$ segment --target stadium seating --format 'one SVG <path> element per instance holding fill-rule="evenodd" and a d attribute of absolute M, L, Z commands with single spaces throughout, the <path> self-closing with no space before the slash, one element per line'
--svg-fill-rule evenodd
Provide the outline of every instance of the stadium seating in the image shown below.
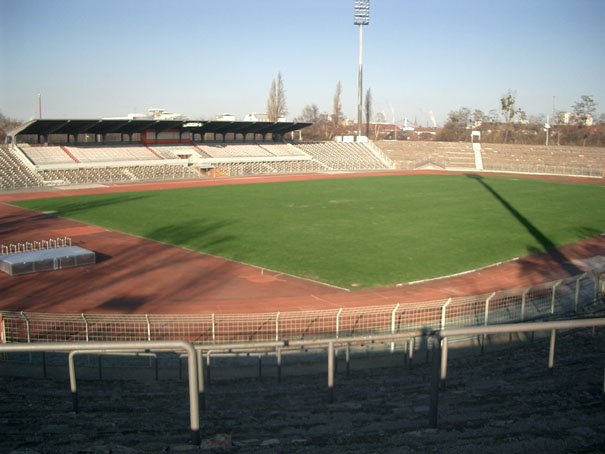
<path fill-rule="evenodd" d="M 38 187 L 44 184 L 42 180 L 34 171 L 30 169 L 13 154 L 5 145 L 0 148 L 0 190 L 11 190 L 22 189 L 32 187 Z"/>
<path fill-rule="evenodd" d="M 108 162 L 131 161 L 143 161 L 158 160 L 162 158 L 153 153 L 151 150 L 143 146 L 121 146 L 109 147 L 105 146 L 85 147 L 67 146 L 66 148 L 80 163 Z"/>
<path fill-rule="evenodd" d="M 474 153 L 470 143 L 441 142 L 415 142 L 397 141 L 381 141 L 376 144 L 392 159 L 398 163 L 398 167 L 403 170 L 412 170 L 429 166 L 445 169 L 475 169 L 475 162 Z"/>
<path fill-rule="evenodd" d="M 595 176 L 601 176 L 605 165 L 605 154 L 601 148 L 581 147 L 549 146 L 524 146 L 512 144 L 484 144 L 481 149 L 485 168 L 491 170 L 517 171 L 524 172 L 561 174 Z"/>
<path fill-rule="evenodd" d="M 54 170 L 43 170 L 39 171 L 40 177 L 49 185 L 74 184 L 109 183 L 128 182 L 162 180 L 185 179 L 199 178 L 200 174 L 190 167 L 179 165 L 161 165 L 159 166 L 141 166 L 85 168 Z"/>
<path fill-rule="evenodd" d="M 20 146 L 24 154 L 30 159 L 32 163 L 36 165 L 59 164 L 72 164 L 76 162 L 61 146 L 54 146 L 32 147 L 25 144 Z"/>
<path fill-rule="evenodd" d="M 201 144 L 196 147 L 212 158 L 246 157 L 269 157 L 273 155 L 266 150 L 255 144 Z"/>
<path fill-rule="evenodd" d="M 375 143 L 330 142 L 254 143 L 207 142 L 198 144 L 108 145 L 56 145 L 46 146 L 21 144 L 11 149 L 5 146 L 0 155 L 0 188 L 5 190 L 50 185 L 103 183 L 192 178 L 200 178 L 207 174 L 215 176 L 234 176 L 342 171 L 384 170 L 396 167 L 403 170 L 432 169 L 463 170 L 476 168 L 475 154 L 470 143 L 383 141 Z M 605 154 L 600 148 L 482 144 L 480 157 L 485 170 L 602 177 L 605 167 Z"/>
<path fill-rule="evenodd" d="M 586 147 L 540 146 L 508 144 L 481 144 L 481 156 L 484 170 L 535 173 L 590 176 L 601 177 L 605 168 L 605 154 L 602 149 Z M 382 141 L 376 144 L 392 159 L 397 162 L 399 169 L 410 170 L 426 168 L 438 168 L 455 170 L 460 169 L 475 169 L 475 163 L 473 150 L 470 143 Z"/>
<path fill-rule="evenodd" d="M 368 170 L 389 169 L 388 165 L 379 158 L 370 148 L 363 144 L 356 143 L 336 142 L 309 142 L 307 143 L 297 143 L 296 146 L 314 158 L 315 160 L 324 165 L 330 170 Z"/>

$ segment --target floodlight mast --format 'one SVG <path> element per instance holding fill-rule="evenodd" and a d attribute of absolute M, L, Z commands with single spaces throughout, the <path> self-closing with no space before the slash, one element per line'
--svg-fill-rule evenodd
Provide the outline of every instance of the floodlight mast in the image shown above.
<path fill-rule="evenodd" d="M 358 136 L 362 136 L 362 71 L 363 63 L 362 65 L 363 43 L 363 25 L 369 25 L 369 20 L 370 0 L 355 0 L 354 5 L 354 24 L 359 26 L 359 62 L 358 85 Z"/>

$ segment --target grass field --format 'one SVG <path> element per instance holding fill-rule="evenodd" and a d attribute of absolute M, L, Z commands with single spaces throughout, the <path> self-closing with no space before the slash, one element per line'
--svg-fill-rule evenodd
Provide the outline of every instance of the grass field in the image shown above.
<path fill-rule="evenodd" d="M 16 205 L 40 211 L 57 211 L 57 215 L 267 268 L 348 288 L 385 286 L 460 272 L 559 246 L 597 235 L 605 231 L 605 186 L 585 184 L 558 184 L 552 181 L 456 175 L 407 175 L 241 185 L 84 196 L 24 201 Z"/>

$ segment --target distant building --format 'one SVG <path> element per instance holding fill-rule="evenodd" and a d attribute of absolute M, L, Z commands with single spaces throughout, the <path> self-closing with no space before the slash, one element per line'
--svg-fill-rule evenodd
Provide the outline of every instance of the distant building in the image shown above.
<path fill-rule="evenodd" d="M 381 124 L 387 124 L 387 121 L 386 116 L 383 112 L 379 112 L 375 114 L 375 122 Z"/>
<path fill-rule="evenodd" d="M 262 122 L 269 122 L 268 115 L 264 113 L 251 113 L 246 115 L 243 119 L 243 121 Z M 278 122 L 286 122 L 286 118 L 282 116 L 283 117 L 279 117 Z"/>
<path fill-rule="evenodd" d="M 138 120 L 143 119 L 166 120 L 186 120 L 189 118 L 178 113 L 165 112 L 165 109 L 159 108 L 149 108 L 147 114 L 141 113 L 130 113 L 124 117 L 106 117 L 102 119 L 123 119 Z"/>
<path fill-rule="evenodd" d="M 562 123 L 567 125 L 570 124 L 577 124 L 581 123 L 581 120 L 579 116 L 573 113 L 569 112 L 564 112 L 561 117 L 562 121 Z M 591 114 L 586 115 L 585 124 L 587 126 L 591 126 L 594 124 L 594 120 Z"/>
<path fill-rule="evenodd" d="M 218 115 L 214 118 L 219 121 L 235 121 L 236 119 L 234 115 L 229 113 L 224 113 L 220 115 Z"/>

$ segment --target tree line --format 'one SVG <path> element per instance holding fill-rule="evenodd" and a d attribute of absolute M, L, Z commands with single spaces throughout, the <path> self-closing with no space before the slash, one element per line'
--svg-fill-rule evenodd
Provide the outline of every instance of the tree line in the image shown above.
<path fill-rule="evenodd" d="M 605 113 L 596 118 L 596 104 L 592 95 L 584 95 L 574 104 L 570 113 L 558 112 L 547 121 L 545 115 L 527 115 L 525 111 L 517 105 L 517 97 L 515 91 L 509 90 L 500 97 L 500 109 L 491 109 L 487 114 L 480 110 L 464 107 L 449 112 L 447 121 L 434 137 L 438 141 L 470 141 L 470 130 L 480 131 L 482 142 L 497 143 L 543 144 L 548 140 L 550 144 L 564 145 L 605 146 Z M 295 121 L 312 123 L 303 132 L 305 140 L 333 140 L 337 135 L 355 134 L 355 124 L 346 126 L 341 103 L 342 85 L 338 80 L 333 96 L 331 113 L 322 113 L 316 103 L 307 104 Z M 285 89 L 282 75 L 279 71 L 277 77 L 272 80 L 267 103 L 267 117 L 269 121 L 277 122 L 288 114 Z M 372 89 L 368 89 L 364 99 L 365 135 L 371 137 L 376 135 L 376 131 L 371 131 L 372 117 Z M 0 142 L 4 142 L 7 132 L 21 124 L 18 120 L 12 119 L 0 113 Z M 589 119 L 593 119 L 593 125 L 589 124 Z"/>
<path fill-rule="evenodd" d="M 435 141 L 470 141 L 470 130 L 480 131 L 482 142 L 495 143 L 547 144 L 585 146 L 605 146 L 605 113 L 596 118 L 596 109 L 597 105 L 592 95 L 583 95 L 572 107 L 571 112 L 558 111 L 549 119 L 544 114 L 528 116 L 524 109 L 518 107 L 516 93 L 510 89 L 500 99 L 500 109 L 492 109 L 486 114 L 481 110 L 462 107 L 457 110 L 449 112 L 447 121 L 436 136 Z"/>

